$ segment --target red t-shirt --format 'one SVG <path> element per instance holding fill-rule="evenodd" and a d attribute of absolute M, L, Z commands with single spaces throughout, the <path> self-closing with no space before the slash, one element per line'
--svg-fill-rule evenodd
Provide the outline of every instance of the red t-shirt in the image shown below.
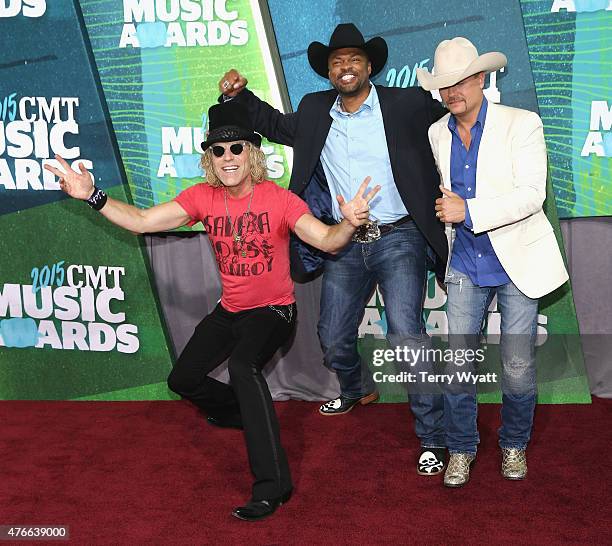
<path fill-rule="evenodd" d="M 228 220 L 224 200 L 225 188 L 214 188 L 204 183 L 197 184 L 181 192 L 175 199 L 192 219 L 190 226 L 201 220 L 210 239 L 220 271 L 223 291 L 221 301 L 222 306 L 230 312 L 234 312 L 270 305 L 287 305 L 294 302 L 294 288 L 290 273 L 289 250 L 289 236 L 299 218 L 310 212 L 306 203 L 296 195 L 270 181 L 264 181 L 255 185 L 249 215 L 246 216 L 250 195 L 235 200 L 227 193 L 227 208 L 232 224 Z M 234 241 L 233 232 L 241 237 L 241 244 Z"/>

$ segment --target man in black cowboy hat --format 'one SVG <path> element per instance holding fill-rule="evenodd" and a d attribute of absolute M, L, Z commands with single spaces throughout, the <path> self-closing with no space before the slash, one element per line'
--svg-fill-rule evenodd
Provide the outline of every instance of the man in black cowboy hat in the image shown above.
<path fill-rule="evenodd" d="M 426 286 L 428 250 L 433 250 L 438 272 L 443 272 L 448 253 L 445 235 L 435 215 L 435 201 L 440 195 L 436 170 L 427 137 L 428 127 L 446 112 L 429 94 L 418 88 L 401 89 L 372 85 L 369 79 L 381 71 L 387 60 L 387 44 L 379 36 L 366 41 L 354 24 L 340 24 L 335 28 L 328 46 L 315 41 L 308 47 L 308 59 L 315 72 L 330 81 L 334 89 L 305 95 L 295 113 L 283 114 L 258 98 L 246 88 L 247 80 L 235 70 L 228 71 L 218 83 L 225 100 L 237 100 L 247 105 L 256 130 L 272 141 L 294 147 L 294 158 L 290 189 L 305 199 L 315 215 L 330 225 L 340 220 L 340 212 L 332 197 L 337 194 L 349 195 L 366 174 L 384 189 L 371 206 L 371 223 L 358 231 L 352 242 L 338 256 L 328 256 L 296 243 L 292 248 L 292 272 L 297 279 L 323 267 L 319 335 L 327 366 L 336 371 L 341 387 L 341 396 L 322 405 L 319 411 L 325 416 L 343 415 L 359 404 L 365 405 L 378 399 L 371 372 L 361 360 L 356 347 L 359 325 L 366 305 L 377 283 L 384 298 L 388 340 L 392 346 L 407 346 L 418 349 L 427 344 L 422 308 Z M 422 452 L 419 460 L 436 461 L 434 465 L 418 465 L 419 473 L 430 475 L 442 471 L 445 454 L 442 421 L 442 397 L 422 384 L 410 396 L 417 434 L 421 440 Z"/>
<path fill-rule="evenodd" d="M 207 413 L 210 424 L 225 427 L 243 428 L 251 470 L 255 478 L 251 502 L 234 510 L 233 515 L 244 520 L 258 520 L 270 515 L 291 496 L 292 483 L 286 456 L 280 443 L 279 426 L 268 387 L 261 371 L 274 354 L 289 338 L 295 326 L 296 312 L 293 283 L 289 273 L 289 231 L 308 243 L 327 252 L 335 253 L 349 242 L 357 227 L 367 222 L 370 201 L 380 188 L 376 187 L 366 194 L 369 177 L 363 181 L 354 199 L 348 202 L 338 196 L 338 203 L 344 217 L 340 224 L 328 227 L 313 216 L 304 202 L 294 194 L 266 179 L 265 157 L 259 146 L 262 138 L 254 132 L 245 107 L 236 102 L 212 106 L 209 111 L 210 132 L 202 147 L 206 180 L 180 193 L 175 200 L 143 210 L 111 198 L 93 185 L 91 176 L 81 162 L 78 173 L 57 155 L 65 172 L 50 166 L 45 167 L 60 178 L 60 188 L 72 197 L 83 200 L 115 224 L 134 233 L 161 232 L 202 221 L 214 249 L 221 276 L 222 298 L 214 310 L 200 322 L 168 378 L 169 387 Z M 229 358 L 230 386 L 206 375 Z"/>

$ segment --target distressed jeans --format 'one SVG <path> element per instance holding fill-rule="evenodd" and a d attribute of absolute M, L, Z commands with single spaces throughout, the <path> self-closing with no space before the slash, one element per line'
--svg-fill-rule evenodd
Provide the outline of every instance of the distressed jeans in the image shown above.
<path fill-rule="evenodd" d="M 477 349 L 486 312 L 496 294 L 497 304 L 501 316 L 502 404 L 501 414 L 502 424 L 499 430 L 499 445 L 503 448 L 526 448 L 531 435 L 536 398 L 535 338 L 537 329 L 538 300 L 529 298 L 519 291 L 512 282 L 496 287 L 480 287 L 473 284 L 467 275 L 450 267 L 445 280 L 448 290 L 447 311 L 450 349 Z M 476 386 L 469 383 L 454 384 L 444 386 L 444 423 L 447 447 L 450 453 L 476 453 L 479 436 L 477 428 L 477 409 Z"/>
<path fill-rule="evenodd" d="M 337 373 L 342 395 L 351 398 L 359 398 L 375 390 L 372 374 L 366 363 L 362 361 L 357 349 L 358 331 L 367 302 L 377 284 L 384 299 L 387 328 L 387 341 L 392 346 L 405 346 L 418 348 L 429 343 L 423 318 L 423 305 L 427 278 L 426 263 L 427 243 L 414 222 L 410 221 L 397 227 L 377 240 L 370 243 L 350 243 L 339 254 L 326 259 L 322 284 L 320 317 L 318 331 L 326 365 Z M 415 418 L 415 430 L 423 447 L 441 447 L 445 445 L 442 418 L 443 403 L 441 394 L 433 394 L 431 390 L 427 392 L 410 394 L 410 405 Z"/>

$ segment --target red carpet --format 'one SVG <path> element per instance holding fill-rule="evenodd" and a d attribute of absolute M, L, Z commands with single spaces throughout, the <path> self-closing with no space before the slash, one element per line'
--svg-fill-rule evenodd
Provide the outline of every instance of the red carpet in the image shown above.
<path fill-rule="evenodd" d="M 294 497 L 270 519 L 256 523 L 241 522 L 230 516 L 231 508 L 248 499 L 251 481 L 240 431 L 211 428 L 191 406 L 182 402 L 95 403 L 91 402 L 0 402 L 0 524 L 69 524 L 72 544 L 377 544 L 400 543 L 437 544 L 608 544 L 612 523 L 610 513 L 612 400 L 595 399 L 593 405 L 540 406 L 537 410 L 534 437 L 529 452 L 529 476 L 525 482 L 507 482 L 499 474 L 499 455 L 496 445 L 499 406 L 482 405 L 480 412 L 481 446 L 469 485 L 457 490 L 443 488 L 440 477 L 417 477 L 415 470 L 417 448 L 407 404 L 387 404 L 358 408 L 346 417 L 318 417 L 315 404 L 294 401 L 277 404 L 296 488 Z"/>

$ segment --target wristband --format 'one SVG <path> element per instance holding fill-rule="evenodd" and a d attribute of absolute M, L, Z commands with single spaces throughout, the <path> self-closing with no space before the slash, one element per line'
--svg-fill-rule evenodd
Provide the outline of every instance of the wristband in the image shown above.
<path fill-rule="evenodd" d="M 92 195 L 85 202 L 93 209 L 99 211 L 103 208 L 107 201 L 108 196 L 104 191 L 95 186 L 94 187 L 94 191 Z"/>

